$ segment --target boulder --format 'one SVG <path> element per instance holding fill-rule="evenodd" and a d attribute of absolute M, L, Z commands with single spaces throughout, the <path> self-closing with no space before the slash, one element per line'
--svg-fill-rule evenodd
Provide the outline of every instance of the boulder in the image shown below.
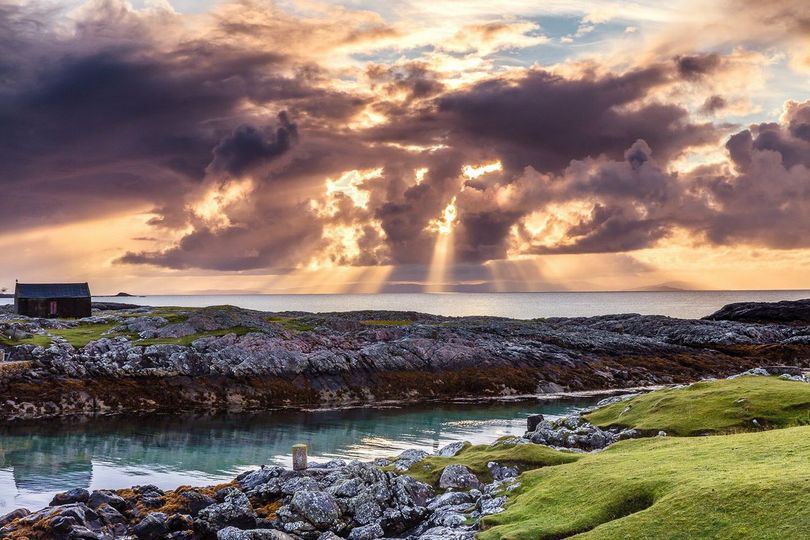
<path fill-rule="evenodd" d="M 161 512 L 154 512 L 149 514 L 133 527 L 133 531 L 140 540 L 157 540 L 161 538 L 169 532 L 166 514 Z"/>
<path fill-rule="evenodd" d="M 464 448 L 465 443 L 461 441 L 450 443 L 436 451 L 435 455 L 442 457 L 453 457 Z"/>
<path fill-rule="evenodd" d="M 229 526 L 245 529 L 253 529 L 256 525 L 256 514 L 247 496 L 240 490 L 233 488 L 228 488 L 225 493 L 223 502 L 205 507 L 199 511 L 195 523 L 199 523 L 202 529 L 212 533 Z"/>
<path fill-rule="evenodd" d="M 244 530 L 233 527 L 227 527 L 217 532 L 217 540 L 295 540 L 292 536 L 284 532 L 272 529 L 256 529 Z"/>
<path fill-rule="evenodd" d="M 478 487 L 480 483 L 478 479 L 466 466 L 458 464 L 453 464 L 445 467 L 442 472 L 439 482 L 439 486 L 444 489 L 460 489 L 465 490 Z"/>
<path fill-rule="evenodd" d="M 341 510 L 333 496 L 329 493 L 318 491 L 298 491 L 293 496 L 290 505 L 291 510 L 300 516 L 320 530 L 326 530 L 336 521 L 341 517 Z"/>
<path fill-rule="evenodd" d="M 76 488 L 55 495 L 50 503 L 50 506 L 55 506 L 76 503 L 87 503 L 91 494 L 85 488 Z"/>

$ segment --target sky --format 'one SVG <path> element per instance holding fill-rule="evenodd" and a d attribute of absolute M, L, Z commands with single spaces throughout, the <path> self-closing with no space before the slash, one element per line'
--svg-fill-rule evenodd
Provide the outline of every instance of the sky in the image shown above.
<path fill-rule="evenodd" d="M 692 289 L 810 289 L 810 15 L 804 0 L 632 1 L 320 0 L 0 0 L 0 288 L 21 281 L 89 281 L 94 293 L 320 293 Z"/>

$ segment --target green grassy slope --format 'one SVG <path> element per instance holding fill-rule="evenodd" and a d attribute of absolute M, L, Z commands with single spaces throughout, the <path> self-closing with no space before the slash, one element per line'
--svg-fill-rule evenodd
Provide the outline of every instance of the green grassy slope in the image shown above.
<path fill-rule="evenodd" d="M 756 419 L 761 427 L 784 427 L 810 424 L 810 384 L 799 382 L 781 380 L 775 377 L 761 377 L 747 376 L 736 379 L 697 383 L 685 388 L 661 390 L 608 406 L 586 415 L 586 419 L 600 427 L 614 426 L 631 427 L 647 432 L 666 431 L 668 435 L 687 436 L 712 433 L 728 433 L 758 429 L 752 420 Z"/>
<path fill-rule="evenodd" d="M 486 530 L 479 535 L 480 540 L 573 538 L 582 539 L 738 539 L 745 538 L 768 539 L 809 538 L 810 531 L 810 426 L 771 431 L 710 437 L 682 438 L 655 438 L 623 441 L 602 452 L 586 455 L 574 463 L 535 470 L 521 475 L 522 484 L 504 513 L 484 518 Z"/>
<path fill-rule="evenodd" d="M 444 467 L 453 464 L 461 464 L 466 466 L 482 481 L 491 482 L 492 478 L 486 466 L 488 462 L 495 461 L 502 465 L 515 466 L 521 471 L 573 462 L 580 458 L 581 454 L 558 451 L 548 447 L 534 444 L 524 444 L 518 445 L 503 443 L 496 443 L 492 445 L 466 445 L 456 456 L 450 457 L 430 456 L 417 463 L 405 473 L 419 480 L 437 487 Z"/>

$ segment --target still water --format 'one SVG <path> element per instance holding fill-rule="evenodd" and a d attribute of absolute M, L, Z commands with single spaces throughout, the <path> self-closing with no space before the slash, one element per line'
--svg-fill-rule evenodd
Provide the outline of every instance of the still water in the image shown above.
<path fill-rule="evenodd" d="M 511 402 L 446 404 L 383 408 L 361 408 L 319 411 L 273 411 L 251 414 L 196 416 L 145 416 L 73 418 L 0 427 L 0 514 L 22 506 L 32 509 L 47 505 L 55 492 L 75 487 L 97 488 L 121 488 L 139 484 L 154 484 L 162 488 L 173 488 L 182 485 L 206 485 L 230 480 L 240 472 L 268 462 L 290 466 L 290 447 L 303 441 L 309 445 L 311 459 L 352 458 L 367 459 L 394 455 L 407 448 L 420 448 L 431 452 L 450 442 L 466 440 L 475 443 L 489 443 L 501 436 L 523 434 L 528 414 L 564 415 L 593 403 L 595 398 L 574 400 L 527 400 Z"/>
<path fill-rule="evenodd" d="M 525 319 L 544 317 L 580 317 L 624 313 L 654 314 L 682 318 L 699 318 L 712 313 L 728 303 L 748 301 L 769 302 L 810 298 L 810 291 L 689 291 L 655 292 L 551 292 L 529 293 L 418 293 L 283 295 L 184 295 L 129 297 L 125 298 L 97 297 L 95 301 L 115 301 L 142 305 L 199 307 L 228 304 L 265 311 L 291 311 L 328 312 L 377 309 L 382 310 L 411 311 L 449 316 L 495 316 Z M 10 303 L 11 299 L 0 299 L 0 303 Z"/>

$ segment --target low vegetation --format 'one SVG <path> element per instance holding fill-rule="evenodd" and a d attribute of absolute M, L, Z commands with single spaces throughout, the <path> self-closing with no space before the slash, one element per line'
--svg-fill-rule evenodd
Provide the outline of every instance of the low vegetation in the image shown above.
<path fill-rule="evenodd" d="M 559 451 L 545 446 L 530 444 L 511 444 L 503 442 L 499 442 L 492 445 L 474 445 L 467 444 L 459 453 L 452 457 L 430 456 L 420 461 L 410 468 L 406 474 L 431 485 L 438 486 L 441 474 L 446 465 L 459 464 L 466 466 L 481 480 L 491 483 L 492 479 L 486 464 L 491 461 L 495 461 L 502 465 L 514 466 L 523 471 L 576 461 L 582 455 L 571 452 Z"/>
<path fill-rule="evenodd" d="M 803 537 L 810 514 L 810 467 L 806 466 L 810 450 L 810 426 L 805 426 L 810 408 L 810 385 L 771 377 L 742 377 L 734 379 L 702 382 L 682 388 L 660 390 L 599 409 L 586 417 L 596 425 L 631 427 L 650 433 L 662 430 L 677 435 L 721 434 L 703 437 L 655 437 L 622 441 L 603 451 L 583 455 L 572 463 L 540 468 L 520 475 L 521 486 L 511 494 L 505 513 L 483 518 L 480 540 L 522 540 L 576 538 L 586 540 L 625 538 L 642 539 L 742 538 L 775 539 Z M 781 429 L 743 433 L 757 428 L 754 419 L 762 426 Z"/>
<path fill-rule="evenodd" d="M 576 537 L 585 540 L 626 538 L 641 539 L 737 539 L 741 538 L 778 539 L 802 537 L 810 519 L 810 469 L 807 465 L 810 454 L 810 427 L 799 427 L 774 431 L 709 437 L 683 438 L 662 437 L 623 441 L 602 452 L 585 455 L 574 463 L 531 471 L 520 476 L 521 484 L 504 513 L 485 518 L 480 540 L 529 540 Z"/>
<path fill-rule="evenodd" d="M 372 319 L 370 320 L 362 320 L 361 324 L 373 326 L 407 326 L 411 325 L 415 321 L 403 319 L 397 320 L 388 320 Z"/>
<path fill-rule="evenodd" d="M 600 427 L 618 426 L 638 429 L 649 434 L 664 430 L 668 435 L 687 436 L 728 433 L 768 428 L 810 425 L 810 385 L 800 382 L 788 381 L 773 377 L 744 376 L 734 379 L 699 382 L 683 388 L 666 389 L 642 395 L 629 401 L 621 402 L 602 408 L 586 416 L 589 421 Z"/>
<path fill-rule="evenodd" d="M 287 330 L 293 332 L 305 332 L 314 330 L 315 326 L 312 324 L 296 318 L 290 317 L 270 316 L 265 319 L 269 322 L 279 324 Z"/>
<path fill-rule="evenodd" d="M 255 332 L 255 329 L 247 327 L 233 327 L 224 329 L 205 332 L 201 332 L 185 336 L 178 337 L 153 338 L 136 340 L 134 344 L 142 346 L 157 345 L 162 344 L 189 346 L 195 341 L 201 338 L 211 336 L 223 336 L 229 334 L 234 334 L 241 336 L 251 332 Z"/>
<path fill-rule="evenodd" d="M 74 327 L 61 329 L 51 329 L 47 330 L 49 334 L 59 336 L 65 339 L 71 345 L 76 348 L 81 348 L 91 342 L 105 337 L 105 333 L 119 325 L 115 323 L 107 324 L 85 324 Z"/>

